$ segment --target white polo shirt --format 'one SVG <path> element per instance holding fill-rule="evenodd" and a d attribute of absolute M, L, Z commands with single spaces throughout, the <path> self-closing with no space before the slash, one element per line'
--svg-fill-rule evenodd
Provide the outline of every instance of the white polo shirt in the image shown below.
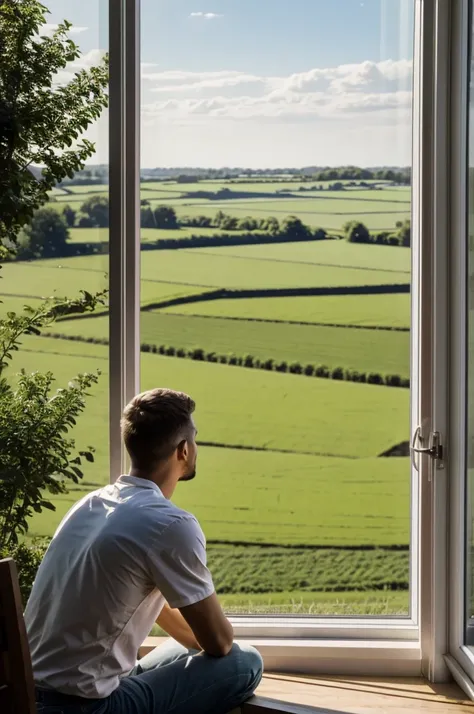
<path fill-rule="evenodd" d="M 206 545 L 204 535 L 195 517 L 171 503 L 151 481 L 122 475 L 116 482 L 86 496 L 68 512 L 55 534 L 38 571 L 25 612 L 25 618 L 36 684 L 65 693 L 90 698 L 103 698 L 112 693 L 119 684 L 120 677 L 128 673 L 136 663 L 138 648 L 149 633 L 166 600 L 172 608 L 179 608 L 199 602 L 214 592 L 212 578 L 206 564 Z"/>

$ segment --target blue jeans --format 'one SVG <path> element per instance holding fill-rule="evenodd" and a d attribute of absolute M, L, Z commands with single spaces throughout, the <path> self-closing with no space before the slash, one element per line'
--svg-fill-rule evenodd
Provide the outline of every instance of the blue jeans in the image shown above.
<path fill-rule="evenodd" d="M 171 639 L 141 659 L 129 675 L 122 679 L 118 688 L 108 698 L 91 700 L 78 697 L 70 697 L 51 691 L 37 689 L 37 714 L 226 714 L 251 696 L 261 680 L 264 665 L 260 655 L 253 647 L 234 643 L 231 652 L 225 657 L 217 658 L 185 648 Z"/>

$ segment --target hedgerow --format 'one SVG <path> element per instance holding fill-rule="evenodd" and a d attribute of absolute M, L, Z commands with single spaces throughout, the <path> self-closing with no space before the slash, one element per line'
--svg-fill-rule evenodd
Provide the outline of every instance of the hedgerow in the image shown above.
<path fill-rule="evenodd" d="M 397 374 L 365 373 L 339 366 L 331 368 L 325 365 L 305 364 L 294 362 L 289 365 L 286 361 L 276 362 L 271 358 L 261 359 L 249 354 L 241 356 L 233 354 L 221 354 L 196 347 L 188 349 L 165 345 L 142 343 L 140 347 L 141 352 L 157 354 L 196 361 L 216 363 L 232 366 L 239 366 L 252 369 L 258 369 L 333 380 L 362 383 L 391 387 L 410 388 L 410 380 Z M 49 338 L 62 339 L 102 345 L 107 345 L 109 341 L 105 338 L 85 337 L 78 335 L 69 335 L 58 333 L 48 333 Z"/>

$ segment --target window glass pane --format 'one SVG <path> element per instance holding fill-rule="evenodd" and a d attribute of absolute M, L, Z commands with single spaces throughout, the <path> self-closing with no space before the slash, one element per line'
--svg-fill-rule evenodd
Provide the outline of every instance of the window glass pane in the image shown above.
<path fill-rule="evenodd" d="M 351 615 L 406 615 L 409 611 L 410 487 L 409 451 L 411 138 L 414 2 L 410 0 L 292 0 L 235 0 L 199 9 L 192 2 L 171 3 L 142 0 L 141 309 L 142 389 L 164 386 L 189 392 L 196 401 L 200 446 L 197 479 L 177 487 L 175 501 L 198 516 L 208 539 L 209 562 L 225 608 L 232 612 Z"/>
<path fill-rule="evenodd" d="M 50 192 L 48 202 L 39 209 L 31 226 L 21 233 L 19 240 L 21 250 L 16 259 L 3 264 L 0 273 L 0 309 L 3 318 L 9 312 L 21 313 L 25 304 L 37 308 L 45 297 L 79 299 L 82 290 L 94 294 L 108 287 L 108 144 L 107 113 L 105 109 L 99 121 L 91 125 L 82 137 L 95 143 L 95 153 L 87 162 L 84 169 L 65 179 Z M 27 372 L 51 372 L 54 377 L 51 395 L 59 388 L 65 388 L 79 374 L 101 372 L 98 382 L 89 389 L 85 408 L 68 435 L 76 441 L 71 458 L 90 447 L 95 448 L 94 463 L 82 459 L 83 477 L 76 483 L 69 481 L 67 493 L 50 496 L 56 511 L 45 510 L 30 519 L 28 537 L 52 536 L 59 522 L 73 503 L 98 486 L 109 482 L 108 335 L 108 316 L 98 316 L 106 313 L 106 305 L 101 305 L 92 317 L 88 314 L 67 317 L 45 327 L 41 335 L 25 337 L 7 372 L 9 380 L 23 367 Z M 75 74 L 99 65 L 108 47 L 108 14 L 106 1 L 84 0 L 80 3 L 69 0 L 48 0 L 46 4 L 50 12 L 39 34 L 51 36 L 58 24 L 65 20 L 73 23 L 67 35 L 80 47 L 81 55 L 53 78 L 53 90 L 74 80 Z M 31 170 L 39 177 L 42 165 L 32 165 Z"/>

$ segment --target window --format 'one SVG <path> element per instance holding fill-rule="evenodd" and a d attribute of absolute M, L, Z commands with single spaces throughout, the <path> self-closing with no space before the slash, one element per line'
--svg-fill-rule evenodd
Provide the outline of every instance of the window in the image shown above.
<path fill-rule="evenodd" d="M 119 0 L 109 18 L 111 62 L 109 132 L 96 127 L 97 155 L 78 181 L 56 188 L 49 207 L 61 211 L 67 203 L 81 211 L 87 196 L 110 196 L 110 256 L 106 256 L 109 229 L 73 223 L 67 245 L 92 244 L 82 255 L 59 255 L 5 265 L 0 286 L 6 311 L 55 290 L 111 288 L 109 314 L 60 322 L 46 336 L 28 338 L 16 364 L 30 369 L 44 363 L 65 380 L 90 364 L 102 366 L 100 386 L 90 399 L 76 436 L 97 447 L 97 459 L 79 488 L 88 490 L 124 468 L 118 425 L 122 405 L 139 389 L 161 384 L 189 391 L 196 400 L 201 443 L 198 478 L 178 491 L 178 503 L 197 514 L 208 536 L 210 563 L 225 607 L 233 616 L 237 634 L 257 638 L 268 668 L 339 673 L 420 674 L 439 680 L 447 677 L 447 665 L 467 690 L 474 679 L 472 648 L 470 441 L 472 409 L 464 386 L 471 383 L 469 304 L 472 245 L 466 240 L 466 210 L 472 211 L 466 143 L 472 124 L 468 102 L 470 1 L 338 0 L 330 3 L 242 1 L 200 11 L 190 4 Z M 106 5 L 88 3 L 62 5 L 51 1 L 51 24 L 67 14 L 86 57 L 94 61 L 105 41 Z M 426 452 L 438 431 L 444 451 L 440 460 Z M 54 522 L 36 519 L 33 532 L 51 532 Z M 104 394 L 110 361 L 110 402 Z M 58 500 L 57 520 L 67 504 Z M 110 183 L 106 183 L 110 141 Z"/>
<path fill-rule="evenodd" d="M 411 140 L 414 6 L 412 2 L 293 2 L 268 0 L 229 2 L 218 12 L 194 12 L 195 8 L 143 0 L 141 34 L 141 338 L 141 388 L 159 385 L 186 390 L 196 399 L 200 447 L 198 479 L 177 489 L 176 502 L 197 514 L 208 539 L 209 560 L 222 601 L 229 612 L 259 614 L 408 616 L 410 612 L 410 426 Z"/>

